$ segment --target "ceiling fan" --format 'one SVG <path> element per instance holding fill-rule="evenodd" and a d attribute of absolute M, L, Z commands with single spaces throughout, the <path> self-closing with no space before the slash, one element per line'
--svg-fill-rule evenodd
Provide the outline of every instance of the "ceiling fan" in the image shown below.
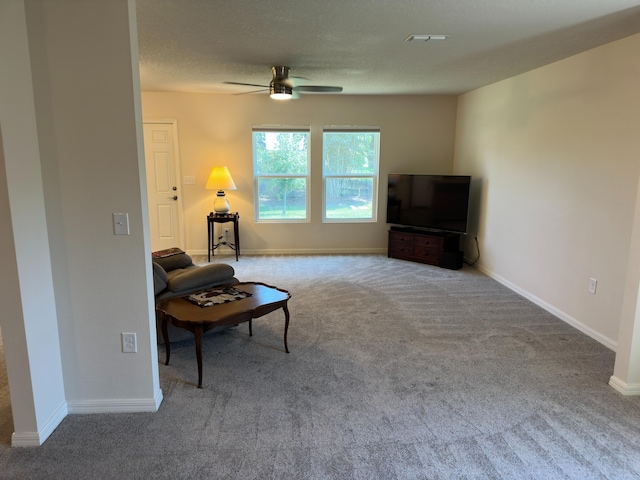
<path fill-rule="evenodd" d="M 264 87 L 260 90 L 245 93 L 253 93 L 259 91 L 264 91 L 269 90 L 271 98 L 275 99 L 284 100 L 292 98 L 296 98 L 298 93 L 338 93 L 342 92 L 343 88 L 338 86 L 299 85 L 294 85 L 294 79 L 300 79 L 307 80 L 303 77 L 289 77 L 289 67 L 285 66 L 273 66 L 271 69 L 273 77 L 269 85 L 264 85 L 236 82 L 225 81 L 224 84 L 259 87 Z"/>

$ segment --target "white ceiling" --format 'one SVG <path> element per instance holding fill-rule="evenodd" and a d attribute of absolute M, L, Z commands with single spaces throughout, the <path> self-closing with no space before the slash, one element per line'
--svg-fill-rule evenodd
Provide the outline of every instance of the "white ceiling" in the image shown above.
<path fill-rule="evenodd" d="M 459 94 L 567 57 L 591 48 L 640 32 L 640 2 L 636 0 L 395 0 L 137 0 L 137 13 L 142 91 L 167 91 L 237 93 L 256 90 L 250 87 L 223 85 L 223 80 L 267 85 L 271 79 L 270 66 L 275 65 L 290 66 L 292 75 L 310 78 L 307 84 L 343 86 L 345 94 Z M 450 35 L 444 42 L 404 42 L 410 34 Z"/>

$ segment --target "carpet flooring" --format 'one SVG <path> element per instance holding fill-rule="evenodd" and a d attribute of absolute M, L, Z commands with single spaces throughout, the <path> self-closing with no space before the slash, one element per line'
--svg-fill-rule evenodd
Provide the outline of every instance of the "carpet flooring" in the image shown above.
<path fill-rule="evenodd" d="M 6 405 L 0 406 L 0 478 L 15 479 L 285 479 L 640 479 L 640 398 L 622 396 L 606 384 L 613 371 L 615 353 L 471 267 L 454 271 L 373 255 L 334 255 L 326 256 L 241 256 L 238 262 L 216 255 L 215 260 L 231 263 L 240 281 L 261 281 L 291 291 L 289 342 L 290 355 L 285 353 L 282 340 L 284 317 L 281 309 L 254 321 L 252 338 L 246 323 L 203 339 L 204 372 L 203 389 L 196 389 L 197 373 L 193 340 L 172 344 L 171 365 L 164 366 L 164 347 L 159 347 L 159 371 L 164 400 L 157 413 L 68 415 L 41 448 L 9 448 L 11 428 Z"/>

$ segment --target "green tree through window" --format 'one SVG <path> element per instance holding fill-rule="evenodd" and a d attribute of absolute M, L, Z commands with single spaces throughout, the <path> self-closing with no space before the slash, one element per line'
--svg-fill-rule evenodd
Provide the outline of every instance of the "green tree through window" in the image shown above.
<path fill-rule="evenodd" d="M 281 220 L 301 221 L 308 220 L 308 199 L 307 193 L 309 181 L 309 131 L 253 130 L 254 173 L 256 186 L 256 221 Z"/>
<path fill-rule="evenodd" d="M 380 135 L 378 131 L 325 131 L 323 137 L 324 221 L 375 221 L 377 210 L 377 195 L 379 152 L 379 139 Z"/>

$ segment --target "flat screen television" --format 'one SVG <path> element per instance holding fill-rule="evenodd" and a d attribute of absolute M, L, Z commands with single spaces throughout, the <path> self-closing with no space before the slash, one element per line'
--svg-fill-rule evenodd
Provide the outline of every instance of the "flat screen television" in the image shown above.
<path fill-rule="evenodd" d="M 466 234 L 467 226 L 471 177 L 459 175 L 393 174 L 388 174 L 387 223 L 402 226 L 428 230 Z"/>

